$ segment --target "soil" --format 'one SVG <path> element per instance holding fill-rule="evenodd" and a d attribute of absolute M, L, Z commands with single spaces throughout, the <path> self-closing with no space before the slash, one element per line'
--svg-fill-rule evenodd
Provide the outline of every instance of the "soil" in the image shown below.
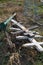
<path fill-rule="evenodd" d="M 3 34 L 4 36 L 1 38 L 4 39 L 0 41 L 3 43 L 0 43 L 0 65 L 37 65 L 35 64 L 36 58 L 34 57 L 38 56 L 36 55 L 40 53 L 36 51 L 36 49 L 32 48 L 34 49 L 27 49 L 25 48 L 21 49 L 17 49 L 15 46 L 14 49 L 9 48 L 5 41 L 6 41 L 5 35 Z M 10 16 L 15 12 L 17 13 L 16 18 L 17 16 L 17 21 L 19 22 L 23 22 L 21 23 L 27 27 L 27 28 L 31 26 L 29 23 L 32 22 L 26 18 L 23 13 L 23 5 L 15 5 L 14 3 L 10 4 L 12 3 L 6 3 L 4 7 L 0 7 L 0 24 L 2 22 Z M 5 32 L 0 32 L 3 33 L 4 33 Z"/>

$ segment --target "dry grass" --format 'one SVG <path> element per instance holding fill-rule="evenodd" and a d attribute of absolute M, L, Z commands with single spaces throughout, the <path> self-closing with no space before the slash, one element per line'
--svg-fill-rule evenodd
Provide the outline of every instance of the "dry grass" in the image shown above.
<path fill-rule="evenodd" d="M 0 65 L 30 65 L 29 62 L 31 63 L 31 65 L 35 65 L 35 61 L 37 61 L 37 60 L 34 60 L 37 55 L 37 54 L 41 54 L 37 52 L 36 50 L 33 49 L 24 49 L 24 48 L 21 50 L 21 52 L 17 51 L 17 49 L 14 51 L 14 52 L 10 53 L 10 51 L 8 50 L 8 47 L 6 43 L 4 43 L 5 41 L 3 38 L 5 37 L 2 38 L 3 40 L 2 41 L 3 41 L 3 44 L 0 46 L 0 48 L 1 49 L 0 52 L 2 53 L 0 55 L 1 57 L 0 57 L 0 60 L 1 60 Z M 0 7 L 0 22 L 4 21 L 5 19 L 8 18 L 9 16 L 12 15 L 13 12 L 16 12 L 17 13 L 17 20 L 23 22 L 25 26 L 26 25 L 26 27 L 30 26 L 29 23 L 31 21 L 27 20 L 27 18 L 26 17 L 24 17 L 24 15 L 23 15 L 23 5 L 21 4 L 21 2 L 18 3 L 18 0 L 16 0 L 16 2 L 15 3 L 8 2 L 4 4 L 6 5 L 6 7 Z M 0 34 L 3 34 L 4 32 Z M 5 57 L 5 56 L 7 56 Z M 22 0 L 23 1 L 23 0 Z M 28 22 L 28 23 L 27 22 Z M 27 23 L 27 24 L 26 23 Z M 15 51 L 16 51 L 16 52 Z M 9 54 L 8 54 L 9 53 Z M 40 56 L 41 57 L 41 56 Z M 8 59 L 7 59 L 8 58 Z M 6 62 L 7 61 L 7 62 Z"/>

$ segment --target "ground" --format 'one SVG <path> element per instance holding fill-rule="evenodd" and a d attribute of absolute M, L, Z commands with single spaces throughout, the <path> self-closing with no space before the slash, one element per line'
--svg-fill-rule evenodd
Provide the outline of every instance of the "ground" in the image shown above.
<path fill-rule="evenodd" d="M 10 52 L 11 50 L 8 50 L 8 47 L 5 41 L 5 35 L 3 31 L 2 32 L 0 32 L 0 41 L 2 42 L 0 43 L 0 65 L 43 65 L 43 53 L 42 54 L 36 51 L 36 49 L 34 50 L 34 49 L 26 49 L 26 48 L 24 48 L 21 50 L 21 52 L 19 52 L 19 50 L 16 49 L 15 51 Z M 20 2 L 17 2 L 17 1 L 14 2 L 14 1 L 12 2 L 12 1 L 10 1 L 9 2 L 7 1 L 7 3 L 5 2 L 0 4 L 2 4 L 0 8 L 0 23 L 4 21 L 6 19 L 10 16 L 15 12 L 17 13 L 17 21 L 19 21 L 19 22 L 23 22 L 23 23 L 26 27 L 30 27 L 31 26 L 31 23 L 30 22 L 32 22 L 32 21 L 24 16 L 23 12 L 24 12 L 24 9 L 23 8 L 24 6 L 23 6 L 24 4 Z M 42 32 L 40 32 L 43 35 L 43 33 Z M 40 40 L 43 41 L 43 40 Z M 39 29 L 40 30 L 40 28 Z M 3 34 L 1 35 L 1 34 Z M 24 2 L 24 1 L 23 1 Z M 15 48 L 14 49 L 15 49 Z M 15 52 L 16 51 L 16 52 Z"/>

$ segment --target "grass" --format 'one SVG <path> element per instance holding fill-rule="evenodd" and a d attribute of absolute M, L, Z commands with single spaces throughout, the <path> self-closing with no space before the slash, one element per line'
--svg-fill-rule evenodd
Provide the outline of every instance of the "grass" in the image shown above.
<path fill-rule="evenodd" d="M 0 0 L 1 3 L 10 2 L 8 1 L 13 2 L 14 2 L 19 5 L 21 6 L 23 4 L 23 0 L 17 0 L 19 1 L 15 0 Z"/>
<path fill-rule="evenodd" d="M 21 1 L 17 2 L 15 1 L 17 0 L 0 0 L 0 2 L 3 2 L 1 3 L 11 1 L 16 2 L 16 5 L 17 3 L 20 7 L 22 4 L 22 2 Z M 4 57 L 3 56 L 3 61 L 2 65 L 6 65 L 8 61 L 8 58 Z M 35 65 L 43 65 L 43 63 L 39 60 L 40 58 L 40 56 L 38 60 L 37 59 L 35 63 L 37 64 Z M 0 34 L 0 39 L 3 39 L 4 37 L 4 33 L 2 31 Z M 3 15 L 3 12 L 5 16 L 5 12 L 6 10 L 3 11 L 3 9 L 0 9 L 0 14 Z M 43 9 L 40 7 L 39 6 L 40 10 L 39 8 L 40 11 L 37 12 L 40 13 L 42 12 L 43 14 Z M 40 54 L 40 55 L 43 60 L 43 54 Z M 2 47 L 3 45 L 4 45 L 3 43 Z M 1 56 L 1 52 L 0 54 Z M 9 11 L 8 12 L 9 14 Z M 2 15 L 2 17 L 3 17 L 3 16 Z M 2 35 L 2 33 L 3 33 L 3 34 Z M 42 34 L 43 34 L 43 33 L 42 32 Z M 0 44 L 0 46 L 1 46 L 1 45 Z M 4 48 L 5 47 L 3 47 L 3 48 Z M 37 56 L 37 58 L 38 58 L 38 57 Z"/>
<path fill-rule="evenodd" d="M 43 7 L 38 7 L 37 13 L 41 14 L 42 12 L 43 14 Z"/>
<path fill-rule="evenodd" d="M 36 64 L 37 65 L 43 65 L 43 63 L 41 61 L 37 61 Z"/>
<path fill-rule="evenodd" d="M 6 2 L 10 0 L 8 0 L 0 0 L 0 2 L 3 2 L 1 3 Z"/>

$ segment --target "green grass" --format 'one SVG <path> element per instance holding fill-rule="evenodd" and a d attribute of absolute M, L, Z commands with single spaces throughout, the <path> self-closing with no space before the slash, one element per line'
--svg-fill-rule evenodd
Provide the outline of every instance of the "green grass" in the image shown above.
<path fill-rule="evenodd" d="M 43 65 L 43 63 L 41 61 L 37 61 L 36 64 L 37 65 Z"/>
<path fill-rule="evenodd" d="M 38 12 L 36 13 L 41 14 L 43 13 L 43 5 L 41 6 L 31 6 L 33 7 L 29 8 L 33 10 L 33 12 Z M 35 10 L 36 8 L 36 11 Z"/>
<path fill-rule="evenodd" d="M 5 2 L 10 0 L 0 0 L 0 2 Z"/>
<path fill-rule="evenodd" d="M 14 1 L 15 2 L 17 0 L 0 0 L 0 2 L 3 2 L 1 3 L 5 2 Z"/>

